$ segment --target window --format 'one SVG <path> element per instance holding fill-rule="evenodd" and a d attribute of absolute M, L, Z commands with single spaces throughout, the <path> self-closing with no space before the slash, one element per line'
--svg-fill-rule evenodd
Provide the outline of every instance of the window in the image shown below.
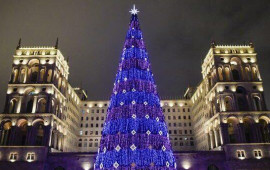
<path fill-rule="evenodd" d="M 85 131 L 85 135 L 88 135 L 88 131 Z"/>
<path fill-rule="evenodd" d="M 86 122 L 85 127 L 88 127 L 88 123 L 87 124 Z"/>
<path fill-rule="evenodd" d="M 171 110 L 174 112 L 175 112 L 175 109 Z"/>
<path fill-rule="evenodd" d="M 96 117 L 96 120 L 99 120 L 99 117 Z"/>
<path fill-rule="evenodd" d="M 171 116 L 168 116 L 169 121 L 171 118 Z"/>
<path fill-rule="evenodd" d="M 82 147 L 82 143 L 80 143 L 79 142 L 78 147 Z"/>
<path fill-rule="evenodd" d="M 183 112 L 185 112 L 185 108 L 183 108 Z"/>
<path fill-rule="evenodd" d="M 240 159 L 245 159 L 245 155 L 246 157 L 245 152 L 244 150 L 243 150 L 237 150 L 237 157 Z"/>
<path fill-rule="evenodd" d="M 183 116 L 184 119 L 186 119 L 186 116 Z"/>
<path fill-rule="evenodd" d="M 170 128 L 171 124 L 171 123 L 169 123 L 168 125 Z"/>
<path fill-rule="evenodd" d="M 91 120 L 94 120 L 94 117 L 91 117 Z"/>
<path fill-rule="evenodd" d="M 102 115 L 101 120 L 104 120 L 104 117 Z"/>
<path fill-rule="evenodd" d="M 178 116 L 178 119 L 181 119 L 181 116 Z"/>
<path fill-rule="evenodd" d="M 94 145 L 91 143 L 89 143 L 89 147 L 92 147 Z"/>
<path fill-rule="evenodd" d="M 174 130 L 174 134 L 177 134 L 177 130 Z"/>
<path fill-rule="evenodd" d="M 81 117 L 82 122 L 83 121 L 83 117 Z"/>
<path fill-rule="evenodd" d="M 98 143 L 95 143 L 94 146 L 97 147 L 98 147 Z"/>
<path fill-rule="evenodd" d="M 183 124 L 179 123 L 179 127 L 183 126 L 181 125 Z"/>
<path fill-rule="evenodd" d="M 26 159 L 29 163 L 30 162 L 34 161 L 35 157 L 35 153 L 27 153 L 27 155 Z"/>
<path fill-rule="evenodd" d="M 258 159 L 262 158 L 262 151 L 260 150 L 254 150 L 254 157 Z"/>
<path fill-rule="evenodd" d="M 10 153 L 10 159 L 9 157 L 10 161 L 12 161 L 13 162 L 17 160 L 18 158 L 18 153 Z"/>
<path fill-rule="evenodd" d="M 86 120 L 89 120 L 88 116 L 87 118 L 86 116 Z"/>
<path fill-rule="evenodd" d="M 168 112 L 170 112 L 170 109 L 168 109 Z"/>

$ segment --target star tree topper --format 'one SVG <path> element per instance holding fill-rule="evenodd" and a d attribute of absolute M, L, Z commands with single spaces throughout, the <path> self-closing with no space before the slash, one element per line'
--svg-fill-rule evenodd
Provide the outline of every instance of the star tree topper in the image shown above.
<path fill-rule="evenodd" d="M 139 13 L 138 8 L 137 10 L 134 3 L 133 7 L 129 12 L 133 15 L 135 15 Z"/>

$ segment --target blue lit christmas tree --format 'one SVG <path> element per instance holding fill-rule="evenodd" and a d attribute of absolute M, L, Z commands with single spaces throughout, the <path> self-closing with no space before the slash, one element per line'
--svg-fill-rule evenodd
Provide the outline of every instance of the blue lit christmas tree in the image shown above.
<path fill-rule="evenodd" d="M 139 12 L 134 6 L 131 12 L 131 19 L 119 65 L 118 73 L 117 73 L 104 127 L 98 153 L 95 164 L 95 169 L 120 169 L 125 170 L 134 169 L 169 170 L 176 169 L 176 165 L 171 146 L 164 116 L 160 104 L 160 100 L 151 70 L 151 66 L 146 48 L 143 39 L 137 14 Z"/>

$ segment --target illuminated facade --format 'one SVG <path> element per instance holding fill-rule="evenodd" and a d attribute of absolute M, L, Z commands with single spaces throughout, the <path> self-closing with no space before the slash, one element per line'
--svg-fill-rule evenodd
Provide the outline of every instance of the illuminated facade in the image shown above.
<path fill-rule="evenodd" d="M 182 99 L 176 100 L 161 100 L 161 104 L 169 132 L 173 150 L 177 163 L 177 169 L 209 169 L 213 170 L 220 169 L 267 169 L 270 165 L 270 114 L 265 105 L 262 82 L 258 67 L 256 53 L 252 44 L 241 46 L 221 46 L 213 43 L 202 65 L 202 73 L 203 79 L 197 87 L 188 88 Z M 56 45 L 52 47 L 23 47 L 19 44 L 14 55 L 11 77 L 8 87 L 3 114 L 0 114 L 1 129 L 0 138 L 0 169 L 12 169 L 19 167 L 23 169 L 46 169 L 52 170 L 71 169 L 81 169 L 86 170 L 93 169 L 94 159 L 98 149 L 104 122 L 109 101 L 89 101 L 84 90 L 72 87 L 68 82 L 69 72 L 68 63 Z"/>

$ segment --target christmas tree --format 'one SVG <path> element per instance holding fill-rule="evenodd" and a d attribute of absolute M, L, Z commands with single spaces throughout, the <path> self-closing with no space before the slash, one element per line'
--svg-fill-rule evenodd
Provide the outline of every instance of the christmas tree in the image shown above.
<path fill-rule="evenodd" d="M 151 66 L 146 48 L 143 39 L 137 14 L 139 12 L 134 6 L 131 12 L 131 19 L 119 65 L 118 73 L 117 73 L 111 98 L 103 131 L 99 149 L 95 164 L 95 169 L 148 169 L 159 170 L 176 169 L 176 165 L 171 146 L 164 116 L 160 104 L 160 100 L 151 70 Z"/>

